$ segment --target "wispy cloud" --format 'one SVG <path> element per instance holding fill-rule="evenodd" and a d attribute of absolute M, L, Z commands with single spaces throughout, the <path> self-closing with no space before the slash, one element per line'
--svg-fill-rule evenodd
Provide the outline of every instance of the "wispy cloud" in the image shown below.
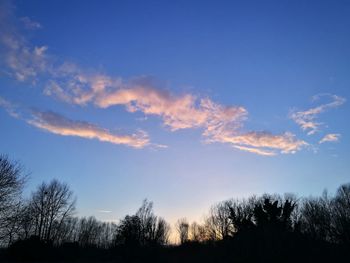
<path fill-rule="evenodd" d="M 310 135 L 315 134 L 323 123 L 319 122 L 316 120 L 319 114 L 320 114 L 333 108 L 336 108 L 340 106 L 345 103 L 346 99 L 342 97 L 336 95 L 326 94 L 321 94 L 313 97 L 313 101 L 317 101 L 322 97 L 329 97 L 331 100 L 331 102 L 319 105 L 319 106 L 303 111 L 299 111 L 291 113 L 291 119 L 292 119 L 300 126 L 302 130 L 307 131 L 307 134 Z"/>
<path fill-rule="evenodd" d="M 75 136 L 90 139 L 96 139 L 103 142 L 108 142 L 114 144 L 122 144 L 130 146 L 136 148 L 143 148 L 149 144 L 149 139 L 147 134 L 143 131 L 130 135 L 121 135 L 112 133 L 106 129 L 103 129 L 97 126 L 87 122 L 77 121 L 71 120 L 63 116 L 53 112 L 47 111 L 48 112 L 37 111 L 33 111 L 33 118 L 27 121 L 29 124 L 41 129 L 48 131 L 52 133 L 61 135 L 66 136 Z"/>
<path fill-rule="evenodd" d="M 9 101 L 5 99 L 0 96 L 0 107 L 4 108 L 9 115 L 15 118 L 19 118 L 20 116 L 20 115 L 17 109 L 18 107 L 18 106 Z"/>
<path fill-rule="evenodd" d="M 0 98 L 0 107 L 4 108 L 9 115 L 15 118 L 23 120 L 33 126 L 52 133 L 64 136 L 74 136 L 89 139 L 96 139 L 100 141 L 115 144 L 119 144 L 129 146 L 135 148 L 143 148 L 147 146 L 150 146 L 154 148 L 166 148 L 166 145 L 150 143 L 148 135 L 145 131 L 140 130 L 136 133 L 130 135 L 113 133 L 107 129 L 102 128 L 88 122 L 72 120 L 52 111 L 47 111 L 31 110 L 29 114 L 27 110 L 1 97 Z"/>
<path fill-rule="evenodd" d="M 305 141 L 297 139 L 295 135 L 291 133 L 287 132 L 283 134 L 279 135 L 274 135 L 270 133 L 266 132 L 250 132 L 237 135 L 229 132 L 216 134 L 212 139 L 215 141 L 224 142 L 233 144 L 235 148 L 243 150 L 252 152 L 263 155 L 276 155 L 277 151 L 286 154 L 291 153 L 295 153 L 304 147 L 308 145 Z"/>
<path fill-rule="evenodd" d="M 20 19 L 26 29 L 32 30 L 36 30 L 42 28 L 42 25 L 40 23 L 33 20 L 28 17 L 23 17 Z"/>
<path fill-rule="evenodd" d="M 97 210 L 98 213 L 112 213 L 112 211 L 110 210 Z"/>
<path fill-rule="evenodd" d="M 263 150 L 262 150 L 258 148 L 247 147 L 245 146 L 234 145 L 233 147 L 240 150 L 245 151 L 256 154 L 266 156 L 272 156 L 276 155 L 276 153 L 271 151 Z"/>
<path fill-rule="evenodd" d="M 35 83 L 38 74 L 49 70 L 48 58 L 46 54 L 47 46 L 44 45 L 40 46 L 32 46 L 22 35 L 13 23 L 10 22 L 13 20 L 13 11 L 14 7 L 9 2 L 3 1 L 0 4 L 0 42 L 2 45 L 5 52 L 4 61 L 1 62 L 6 64 L 10 70 L 9 74 L 15 77 L 19 81 L 24 81 L 29 80 Z M 33 21 L 26 17 L 21 19 L 21 20 L 25 27 L 40 27 L 39 23 Z"/>
<path fill-rule="evenodd" d="M 341 136 L 340 134 L 328 134 L 324 136 L 319 142 L 319 144 L 321 144 L 327 142 L 338 142 Z"/>

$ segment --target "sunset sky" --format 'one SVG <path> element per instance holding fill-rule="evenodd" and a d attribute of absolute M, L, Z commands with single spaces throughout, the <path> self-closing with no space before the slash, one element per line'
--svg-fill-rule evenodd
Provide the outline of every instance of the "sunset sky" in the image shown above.
<path fill-rule="evenodd" d="M 117 220 L 129 213 L 134 213 L 145 197 L 154 202 L 155 212 L 172 223 L 181 217 L 199 221 L 213 203 L 233 197 L 245 197 L 253 194 L 294 192 L 300 196 L 319 195 L 326 188 L 333 193 L 340 184 L 350 182 L 349 104 L 350 88 L 350 1 L 99 1 L 0 1 L 0 151 L 21 162 L 31 174 L 26 189 L 27 195 L 41 182 L 56 178 L 69 184 L 78 199 L 77 214 L 83 216 L 93 215 L 102 220 Z"/>

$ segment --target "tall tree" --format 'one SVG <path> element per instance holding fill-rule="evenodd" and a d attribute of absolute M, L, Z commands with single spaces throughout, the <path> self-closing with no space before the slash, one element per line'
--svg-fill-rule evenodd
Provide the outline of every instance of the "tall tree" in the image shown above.
<path fill-rule="evenodd" d="M 30 206 L 30 211 L 34 221 L 35 227 L 35 235 L 39 236 L 40 239 L 47 241 L 56 241 L 59 235 L 65 220 L 72 216 L 75 210 L 75 200 L 73 197 L 73 192 L 69 188 L 67 184 L 61 183 L 57 180 L 53 180 L 49 183 L 42 183 L 32 195 L 29 206 Z"/>
<path fill-rule="evenodd" d="M 144 246 L 151 245 L 162 245 L 167 243 L 169 235 L 170 229 L 169 225 L 165 220 L 160 217 L 155 216 L 153 212 L 153 203 L 146 200 L 144 200 L 142 206 L 138 210 L 135 215 L 130 216 L 128 215 L 122 220 L 120 222 L 117 227 L 115 240 L 116 244 Z"/>
<path fill-rule="evenodd" d="M 179 235 L 180 243 L 181 244 L 183 244 L 189 240 L 189 224 L 186 218 L 182 218 L 178 220 L 176 224 L 176 229 Z"/>
<path fill-rule="evenodd" d="M 334 228 L 333 232 L 335 237 L 335 240 L 340 243 L 344 243 L 349 244 L 350 242 L 350 184 L 344 184 L 339 187 L 333 202 L 333 212 Z"/>
<path fill-rule="evenodd" d="M 16 229 L 15 225 L 17 221 L 17 212 L 20 208 L 20 198 L 22 190 L 26 177 L 23 172 L 23 167 L 18 162 L 12 161 L 5 155 L 0 155 L 0 238 L 2 241 L 6 240 L 11 243 L 13 232 Z"/>
<path fill-rule="evenodd" d="M 213 240 L 219 240 L 227 238 L 232 235 L 233 231 L 233 227 L 230 218 L 230 201 L 224 201 L 216 204 L 211 207 L 209 216 L 206 220 L 206 226 L 209 233 L 209 238 Z"/>

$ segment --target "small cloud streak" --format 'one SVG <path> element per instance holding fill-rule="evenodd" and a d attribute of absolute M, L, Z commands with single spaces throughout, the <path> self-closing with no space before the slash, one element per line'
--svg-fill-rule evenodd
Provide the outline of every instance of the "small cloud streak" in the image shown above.
<path fill-rule="evenodd" d="M 256 148 L 241 146 L 236 145 L 234 146 L 233 147 L 240 150 L 245 151 L 256 154 L 266 156 L 272 156 L 276 155 L 276 153 L 271 151 L 266 151 Z"/>
<path fill-rule="evenodd" d="M 309 109 L 305 111 L 301 111 L 295 112 L 291 114 L 291 119 L 292 119 L 300 126 L 302 130 L 307 131 L 307 135 L 312 135 L 319 131 L 319 127 L 323 124 L 321 123 L 316 121 L 317 118 L 319 114 L 329 110 L 329 109 L 336 108 L 340 106 L 346 102 L 346 99 L 342 97 L 335 95 L 325 94 L 321 94 L 313 97 L 313 101 L 319 100 L 322 97 L 326 96 L 331 98 L 332 100 L 330 103 L 322 104 L 316 107 Z"/>
<path fill-rule="evenodd" d="M 34 21 L 28 17 L 23 17 L 20 19 L 26 29 L 32 30 L 36 30 L 42 28 L 42 25 L 38 22 Z"/>
<path fill-rule="evenodd" d="M 279 135 L 274 135 L 270 133 L 266 132 L 249 132 L 244 134 L 236 135 L 228 133 L 224 134 L 218 134 L 212 139 L 216 141 L 229 143 L 233 144 L 235 148 L 246 151 L 267 156 L 276 155 L 276 150 L 284 154 L 295 153 L 304 147 L 308 145 L 305 141 L 297 139 L 295 135 L 291 133 L 287 132 L 283 134 Z"/>
<path fill-rule="evenodd" d="M 136 134 L 130 135 L 122 135 L 114 134 L 107 130 L 96 126 L 87 122 L 77 121 L 71 120 L 64 117 L 56 113 L 48 111 L 46 112 L 37 111 L 33 111 L 33 118 L 27 121 L 29 124 L 41 129 L 48 131 L 52 133 L 61 135 L 66 136 L 75 136 L 90 139 L 96 139 L 103 142 L 108 142 L 114 144 L 121 144 L 129 146 L 136 148 L 143 148 L 149 144 L 149 140 L 148 136 L 144 131 L 140 131 Z"/>
<path fill-rule="evenodd" d="M 338 142 L 341 136 L 340 134 L 328 134 L 324 136 L 319 142 L 319 144 L 321 144 L 327 142 Z"/>
<path fill-rule="evenodd" d="M 20 118 L 20 115 L 18 111 L 17 110 L 18 106 L 9 101 L 5 99 L 0 96 L 0 107 L 4 108 L 9 115 L 15 118 Z"/>
<path fill-rule="evenodd" d="M 97 212 L 102 213 L 112 213 L 112 211 L 110 210 L 97 210 Z"/>

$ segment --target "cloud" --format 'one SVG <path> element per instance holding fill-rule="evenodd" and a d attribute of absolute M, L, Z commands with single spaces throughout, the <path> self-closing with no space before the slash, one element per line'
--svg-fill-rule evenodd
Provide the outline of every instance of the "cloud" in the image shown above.
<path fill-rule="evenodd" d="M 341 136 L 340 134 L 328 134 L 324 136 L 319 142 L 319 144 L 321 144 L 327 142 L 338 142 Z"/>
<path fill-rule="evenodd" d="M 33 118 L 27 121 L 29 124 L 41 129 L 48 131 L 52 133 L 61 135 L 66 136 L 75 136 L 90 139 L 96 139 L 103 142 L 108 142 L 114 144 L 121 144 L 129 146 L 136 148 L 143 148 L 149 144 L 149 139 L 147 134 L 143 131 L 139 131 L 138 133 L 130 135 L 124 135 L 114 134 L 107 130 L 108 129 L 103 129 L 87 122 L 70 120 L 56 113 L 49 111 L 44 112 L 40 111 L 33 111 Z"/>
<path fill-rule="evenodd" d="M 305 111 L 300 111 L 292 113 L 290 117 L 300 126 L 302 130 L 307 131 L 308 131 L 307 134 L 310 135 L 315 134 L 319 129 L 319 127 L 324 123 L 318 122 L 316 120 L 318 116 L 318 115 L 330 109 L 339 107 L 340 106 L 345 103 L 346 99 L 342 97 L 335 95 L 325 94 L 321 94 L 313 97 L 313 101 L 319 100 L 322 97 L 327 97 L 331 98 L 332 101 L 328 103 L 319 105 L 319 106 L 312 108 L 309 109 Z"/>
<path fill-rule="evenodd" d="M 233 147 L 240 150 L 245 151 L 252 153 L 258 154 L 259 155 L 268 156 L 272 156 L 276 155 L 276 153 L 271 151 L 267 151 L 256 148 L 242 146 L 236 145 L 233 146 Z"/>
<path fill-rule="evenodd" d="M 42 28 L 42 25 L 38 22 L 34 21 L 28 17 L 23 17 L 20 19 L 26 29 L 32 30 L 36 30 Z"/>
<path fill-rule="evenodd" d="M 7 50 L 5 57 L 5 62 L 11 71 L 10 75 L 14 76 L 18 81 L 25 81 L 30 80 L 35 82 L 38 74 L 42 73 L 48 70 L 49 67 L 48 62 L 48 58 L 46 54 L 47 46 L 36 46 L 32 48 L 26 45 L 24 41 L 20 38 L 13 35 L 4 33 L 0 31 L 1 34 L 0 39 L 3 45 Z"/>
<path fill-rule="evenodd" d="M 225 133 L 220 133 L 211 139 L 215 141 L 233 144 L 235 148 L 246 151 L 252 152 L 257 154 L 273 156 L 278 152 L 286 154 L 295 153 L 304 147 L 308 145 L 305 141 L 297 139 L 295 135 L 291 133 L 287 132 L 283 134 L 279 135 L 274 135 L 268 132 L 250 132 L 236 135 L 229 132 Z"/>
<path fill-rule="evenodd" d="M 146 115 L 156 115 L 162 118 L 165 126 L 169 127 L 173 131 L 181 129 L 203 127 L 209 132 L 217 127 L 238 121 L 246 115 L 247 111 L 242 107 L 237 106 L 225 107 L 215 103 L 209 99 L 203 99 L 197 100 L 197 98 L 191 94 L 186 94 L 182 96 L 175 96 L 167 92 L 152 87 L 142 86 L 137 86 L 126 89 L 120 89 L 111 93 L 105 92 L 96 97 L 95 104 L 100 107 L 105 108 L 115 105 L 125 105 L 129 112 L 141 111 Z"/>
<path fill-rule="evenodd" d="M 80 105 L 82 106 L 93 101 L 104 93 L 113 90 L 120 88 L 124 84 L 120 78 L 113 78 L 104 74 L 89 74 L 82 72 L 76 65 L 70 64 L 64 64 L 54 70 L 53 79 L 51 79 L 44 90 L 44 95 L 53 96 L 68 103 Z"/>
<path fill-rule="evenodd" d="M 151 147 L 152 149 L 167 148 L 167 145 L 161 144 L 151 143 L 149 139 L 148 135 L 145 131 L 139 130 L 135 133 L 130 135 L 112 133 L 108 130 L 87 122 L 72 120 L 52 111 L 47 111 L 31 110 L 28 115 L 28 110 L 5 99 L 0 96 L 0 107 L 4 108 L 9 115 L 13 117 L 24 121 L 33 126 L 52 133 L 64 136 L 75 136 L 88 139 L 96 139 L 100 141 L 115 144 L 120 144 L 136 148 L 143 148 L 147 146 Z"/>
<path fill-rule="evenodd" d="M 93 105 L 102 109 L 118 106 L 124 106 L 129 113 L 140 112 L 146 116 L 158 116 L 165 127 L 172 131 L 184 129 L 201 129 L 205 141 L 209 143 L 224 143 L 244 151 L 248 151 L 256 154 L 272 156 L 278 153 L 294 153 L 302 149 L 307 143 L 298 139 L 292 134 L 288 132 L 277 135 L 267 132 L 254 131 L 248 132 L 241 131 L 248 114 L 247 109 L 239 105 L 226 106 L 218 103 L 207 97 L 201 97 L 188 93 L 176 95 L 155 85 L 149 78 L 138 78 L 126 81 L 121 78 L 84 70 L 75 64 L 65 61 L 53 60 L 53 56 L 49 56 L 47 45 L 32 46 L 13 28 L 3 27 L 1 40 L 6 50 L 6 63 L 12 74 L 17 80 L 37 82 L 43 74 L 45 83 L 43 93 L 48 96 L 52 96 L 64 102 L 81 106 Z M 144 132 L 124 136 L 115 134 L 86 122 L 74 121 L 52 112 L 44 112 L 36 111 L 33 118 L 28 121 L 30 124 L 53 133 L 68 136 L 76 136 L 118 144 L 125 144 L 137 148 L 141 148 L 150 144 L 148 137 Z M 299 123 L 312 128 L 319 124 L 312 122 L 318 113 L 296 112 L 293 118 Z M 23 23 L 32 24 L 32 27 L 41 27 L 28 18 L 22 18 Z M 327 108 L 334 107 L 330 105 L 325 105 L 312 110 L 322 112 Z M 158 148 L 164 148 L 166 145 L 152 144 Z M 3 20 L 7 19 L 9 15 L 5 15 Z"/>
<path fill-rule="evenodd" d="M 112 211 L 110 210 L 97 210 L 97 212 L 102 213 L 112 213 Z"/>
<path fill-rule="evenodd" d="M 126 82 L 119 78 L 114 79 L 108 76 L 100 74 L 92 75 L 87 75 L 77 74 L 71 78 L 64 88 L 55 82 L 51 82 L 45 90 L 46 95 L 54 96 L 66 102 L 81 105 L 92 103 L 96 106 L 102 108 L 107 108 L 112 106 L 121 105 L 125 106 L 128 112 L 142 112 L 146 115 L 153 115 L 160 116 L 163 120 L 164 125 L 173 131 L 181 129 L 202 127 L 211 125 L 224 120 L 219 120 L 220 116 L 223 117 L 225 113 L 227 118 L 237 118 L 246 113 L 246 110 L 241 107 L 223 107 L 214 103 L 209 99 L 198 99 L 191 94 L 185 94 L 181 96 L 175 96 L 169 92 L 156 88 L 148 81 L 143 78 L 129 82 Z"/>
<path fill-rule="evenodd" d="M 152 143 L 153 148 L 161 149 L 165 149 L 169 147 L 167 146 L 169 145 L 161 144 Z"/>
<path fill-rule="evenodd" d="M 25 38 L 21 34 L 12 22 L 13 18 L 13 11 L 14 7 L 9 2 L 3 1 L 0 5 L 0 43 L 1 43 L 5 54 L 4 59 L 1 63 L 5 63 L 10 70 L 9 74 L 11 75 L 19 81 L 23 81 L 30 80 L 35 83 L 38 74 L 49 71 L 50 67 L 46 53 L 47 49 L 46 45 L 38 46 L 31 46 Z M 40 27 L 40 24 L 31 20 L 27 17 L 21 18 L 21 21 L 25 27 Z"/>
<path fill-rule="evenodd" d="M 0 107 L 4 108 L 9 115 L 15 118 L 20 118 L 20 114 L 17 109 L 18 107 L 18 106 L 9 101 L 5 99 L 0 96 Z"/>
<path fill-rule="evenodd" d="M 53 86 L 50 89 L 51 92 L 57 89 L 55 92 L 56 97 L 61 97 L 65 101 L 77 104 L 92 102 L 95 106 L 102 108 L 106 108 L 119 105 L 125 106 L 128 111 L 133 113 L 138 111 L 148 115 L 153 115 L 161 117 L 163 124 L 173 132 L 180 129 L 201 128 L 203 131 L 203 135 L 207 142 L 211 143 L 215 142 L 232 144 L 238 149 L 258 154 L 271 156 L 277 154 L 276 150 L 281 153 L 295 153 L 308 144 L 304 141 L 296 139 L 294 134 L 288 133 L 280 135 L 274 135 L 267 132 L 257 132 L 243 133 L 239 130 L 243 125 L 243 121 L 246 119 L 248 112 L 243 106 L 224 106 L 214 102 L 208 98 L 198 98 L 191 94 L 185 94 L 181 96 L 176 96 L 167 91 L 158 89 L 148 84 L 142 83 L 123 83 L 119 78 L 118 82 L 114 82 L 105 77 L 101 76 L 92 78 L 99 80 L 101 84 L 97 87 L 91 87 L 89 93 L 88 88 L 82 89 L 74 89 L 75 96 Z"/>

